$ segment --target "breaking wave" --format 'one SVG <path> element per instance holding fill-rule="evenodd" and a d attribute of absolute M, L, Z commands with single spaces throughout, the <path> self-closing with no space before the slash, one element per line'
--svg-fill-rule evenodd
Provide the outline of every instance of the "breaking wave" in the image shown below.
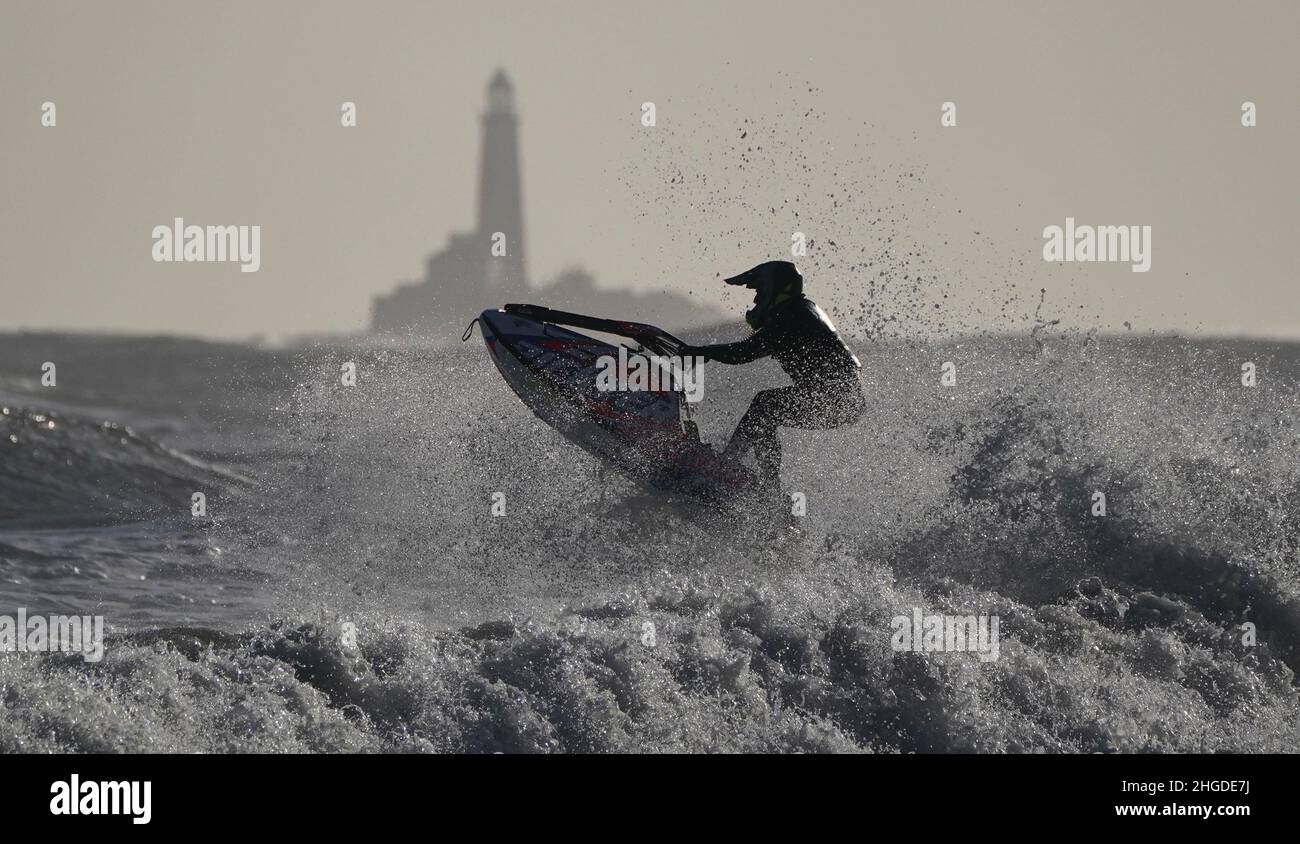
<path fill-rule="evenodd" d="M 168 516 L 190 516 L 191 496 L 195 490 L 221 491 L 244 479 L 237 474 L 171 448 L 114 421 L 93 422 L 55 411 L 5 407 L 0 408 L 0 452 L 3 456 L 4 479 L 0 486 L 0 525 L 35 526 L 105 524 Z"/>
<path fill-rule="evenodd" d="M 267 465 L 204 535 L 224 556 L 268 572 L 275 605 L 263 620 L 117 626 L 100 664 L 70 656 L 0 657 L 0 750 L 589 752 L 594 751 L 1137 752 L 1294 751 L 1300 744 L 1296 673 L 1300 665 L 1300 441 L 1294 349 L 1068 337 L 871 345 L 863 381 L 875 409 L 857 428 L 827 432 L 787 432 L 786 483 L 809 501 L 797 534 L 756 513 L 725 522 L 636 490 L 534 420 L 477 356 L 377 352 L 360 360 L 358 389 L 336 387 L 337 360 L 326 353 L 299 373 L 297 391 L 274 409 L 283 460 Z M 47 442 L 51 456 L 13 464 L 49 508 L 115 513 L 170 506 L 174 495 L 223 470 L 154 445 L 67 422 L 73 441 Z M 891 647 L 891 620 L 915 611 L 1000 618 L 1000 656 L 987 663 L 970 654 L 899 652 Z M 704 436 L 719 440 L 770 372 L 710 371 Z M 1247 390 L 1235 378 L 1240 361 L 1251 359 L 1272 376 Z M 958 362 L 958 387 L 938 387 L 939 363 Z M 63 448 L 73 468 L 40 485 Z M 79 467 L 99 467 L 102 483 L 78 488 Z M 11 514 L 24 494 L 7 486 L 0 500 Z M 493 493 L 503 494 L 505 515 L 492 515 Z M 27 410 L 10 427 L 40 425 Z M 137 464 L 118 477 L 125 453 Z M 106 505 L 91 488 L 115 491 Z"/>

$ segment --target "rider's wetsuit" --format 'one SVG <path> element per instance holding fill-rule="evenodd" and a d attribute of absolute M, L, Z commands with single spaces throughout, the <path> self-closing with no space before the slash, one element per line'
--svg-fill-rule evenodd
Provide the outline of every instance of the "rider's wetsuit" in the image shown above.
<path fill-rule="evenodd" d="M 800 294 L 774 307 L 759 330 L 743 341 L 692 348 L 688 353 L 726 364 L 741 364 L 771 355 L 793 382 L 792 386 L 760 391 L 740 421 L 727 450 L 733 454 L 752 444 L 762 473 L 762 480 L 769 489 L 778 489 L 782 453 L 777 430 L 778 426 L 823 430 L 857 422 L 866 408 L 865 398 L 857 378 L 860 362 L 839 336 L 826 314 L 812 301 Z"/>

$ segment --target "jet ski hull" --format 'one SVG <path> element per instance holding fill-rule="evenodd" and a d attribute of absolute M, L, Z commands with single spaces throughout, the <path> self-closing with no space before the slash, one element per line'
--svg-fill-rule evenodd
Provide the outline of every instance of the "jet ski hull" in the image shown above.
<path fill-rule="evenodd" d="M 730 499 L 758 488 L 753 474 L 736 462 L 722 458 L 698 436 L 684 418 L 684 395 L 678 390 L 602 391 L 596 386 L 602 356 L 618 357 L 620 347 L 558 325 L 503 310 L 486 310 L 479 317 L 486 348 L 505 381 L 536 416 L 577 445 L 651 488 L 712 500 Z"/>

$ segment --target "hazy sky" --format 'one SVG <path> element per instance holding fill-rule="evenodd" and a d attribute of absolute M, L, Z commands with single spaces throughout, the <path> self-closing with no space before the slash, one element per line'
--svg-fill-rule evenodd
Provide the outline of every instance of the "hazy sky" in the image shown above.
<path fill-rule="evenodd" d="M 865 306 L 914 330 L 1023 329 L 1046 287 L 1042 317 L 1105 330 L 1162 329 L 1300 337 L 1300 161 L 1298 4 L 1147 2 L 535 2 L 0 2 L 0 328 L 96 329 L 234 337 L 362 328 L 373 295 L 421 274 L 424 258 L 452 232 L 471 228 L 484 86 L 497 65 L 515 81 L 521 128 L 529 270 L 536 281 L 581 263 L 604 284 L 673 287 L 742 311 L 746 298 L 720 289 L 715 278 L 787 253 L 794 230 L 811 236 L 808 290 L 843 308 Z M 180 215 L 189 223 L 261 225 L 262 269 L 242 274 L 234 264 L 167 264 L 151 260 L 151 229 Z M 1125 264 L 1047 264 L 1041 257 L 1043 228 L 1071 217 L 1095 225 L 1152 225 L 1152 270 L 1133 274 Z M 1246 99 L 1258 104 L 1258 127 L 1242 128 L 1239 110 Z M 339 106 L 357 102 L 359 127 L 340 127 Z M 942 102 L 957 103 L 957 127 L 940 127 Z M 41 103 L 56 103 L 58 127 L 41 127 Z M 658 126 L 640 126 L 640 104 L 656 103 Z"/>

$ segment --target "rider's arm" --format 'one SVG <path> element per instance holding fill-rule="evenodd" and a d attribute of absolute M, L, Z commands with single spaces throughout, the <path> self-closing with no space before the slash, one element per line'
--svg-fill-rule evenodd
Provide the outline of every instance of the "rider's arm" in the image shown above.
<path fill-rule="evenodd" d="M 684 353 L 689 356 L 702 357 L 708 360 L 728 364 L 744 364 L 768 356 L 771 352 L 767 345 L 764 332 L 760 330 L 744 340 L 731 343 L 691 347 Z"/>

